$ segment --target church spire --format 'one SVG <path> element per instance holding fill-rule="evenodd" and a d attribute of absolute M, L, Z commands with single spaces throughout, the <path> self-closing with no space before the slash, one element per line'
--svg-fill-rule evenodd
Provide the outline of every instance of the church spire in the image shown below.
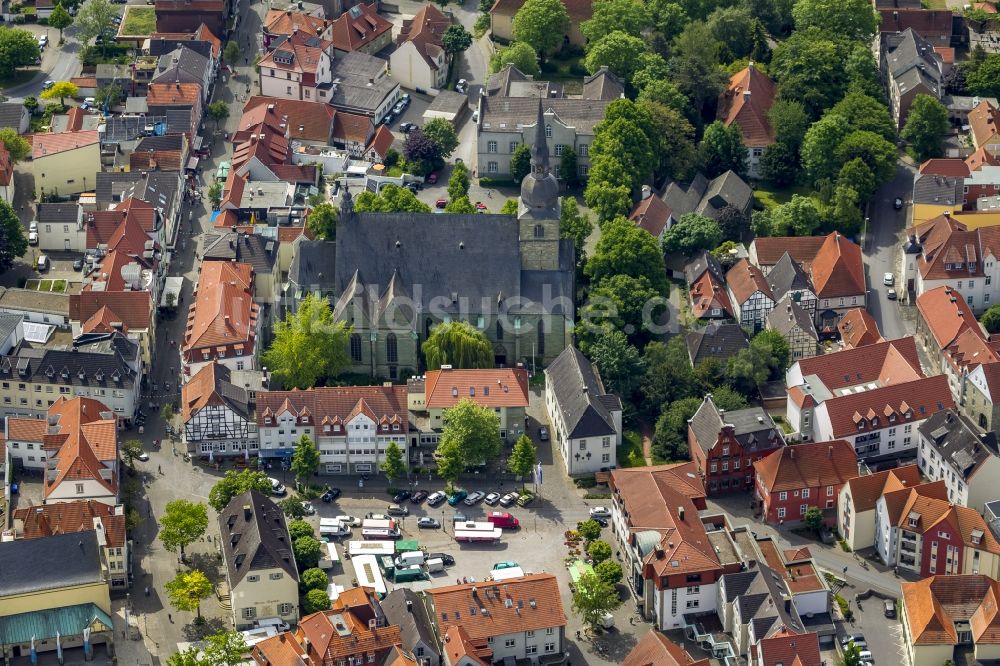
<path fill-rule="evenodd" d="M 535 135 L 535 139 L 530 151 L 532 170 L 535 174 L 540 174 L 548 173 L 549 167 L 549 152 L 547 144 L 545 120 L 542 101 L 539 97 Z"/>

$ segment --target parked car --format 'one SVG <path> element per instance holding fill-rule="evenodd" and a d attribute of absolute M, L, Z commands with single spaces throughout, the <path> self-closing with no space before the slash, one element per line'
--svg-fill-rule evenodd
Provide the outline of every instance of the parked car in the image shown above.
<path fill-rule="evenodd" d="M 455 558 L 449 554 L 445 553 L 428 553 L 426 557 L 427 560 L 436 559 L 441 559 L 446 566 L 451 566 L 455 564 Z"/>
<path fill-rule="evenodd" d="M 519 507 L 523 507 L 527 506 L 533 502 L 535 498 L 533 494 L 529 493 L 523 493 L 525 494 L 520 494 L 517 500 L 517 504 Z"/>
<path fill-rule="evenodd" d="M 311 516 L 316 514 L 316 510 L 312 504 L 308 501 L 302 501 L 301 504 L 305 515 Z"/>
<path fill-rule="evenodd" d="M 437 529 L 441 527 L 440 521 L 434 518 L 425 516 L 426 517 L 421 517 L 418 521 L 418 528 L 425 529 Z"/>
<path fill-rule="evenodd" d="M 409 515 L 409 509 L 405 506 L 397 504 L 390 504 L 387 508 L 386 513 L 390 516 L 405 516 Z"/>
<path fill-rule="evenodd" d="M 425 181 L 430 184 L 436 184 L 437 180 L 438 180 L 438 176 L 437 172 L 432 172 L 426 176 Z"/>
<path fill-rule="evenodd" d="M 406 501 L 411 496 L 410 492 L 406 490 L 402 490 L 393 496 L 393 502 L 398 504 Z"/>
<path fill-rule="evenodd" d="M 326 503 L 331 502 L 336 499 L 341 495 L 341 490 L 338 488 L 328 487 L 321 497 L 321 500 Z"/>
<path fill-rule="evenodd" d="M 468 493 L 463 490 L 456 490 L 452 495 L 448 496 L 447 500 L 449 505 L 454 507 L 464 500 L 468 497 Z"/>
<path fill-rule="evenodd" d="M 494 492 L 490 492 L 484 499 L 485 503 L 490 506 L 494 506 L 500 501 L 501 497 L 500 493 Z"/>
<path fill-rule="evenodd" d="M 902 198 L 898 197 L 896 197 L 893 202 L 893 206 L 895 210 L 900 210 L 903 208 L 904 203 Z"/>
<path fill-rule="evenodd" d="M 145 462 L 149 461 L 150 457 L 148 453 L 144 451 L 138 455 L 137 459 L 143 462 Z"/>
<path fill-rule="evenodd" d="M 73 265 L 73 269 L 77 271 L 82 271 L 84 266 L 84 261 L 82 258 L 74 259 Z"/>
<path fill-rule="evenodd" d="M 28 233 L 28 237 L 27 239 L 29 245 L 37 245 L 39 241 L 38 233 L 34 231 Z"/>
<path fill-rule="evenodd" d="M 888 599 L 883 601 L 884 616 L 887 618 L 896 618 L 896 604 L 894 599 Z"/>
<path fill-rule="evenodd" d="M 452 516 L 453 523 L 463 523 L 467 521 L 468 517 L 463 513 L 459 511 Z"/>
<path fill-rule="evenodd" d="M 50 266 L 50 262 L 46 254 L 40 254 L 37 258 L 37 271 L 42 272 L 48 270 Z"/>
<path fill-rule="evenodd" d="M 286 487 L 282 484 L 278 480 L 273 478 L 269 478 L 271 485 L 271 491 L 273 495 L 278 496 L 283 496 L 288 493 Z"/>
<path fill-rule="evenodd" d="M 47 90 L 53 87 L 55 83 L 53 80 L 46 80 L 43 84 L 43 90 Z"/>
<path fill-rule="evenodd" d="M 856 633 L 844 636 L 841 640 L 841 645 L 844 647 L 848 646 L 852 641 L 859 647 L 866 647 L 867 645 L 866 639 L 862 633 Z"/>
<path fill-rule="evenodd" d="M 355 517 L 347 515 L 339 515 L 334 517 L 335 520 L 345 525 L 352 526 L 356 526 L 360 525 L 362 521 Z"/>
<path fill-rule="evenodd" d="M 606 507 L 600 506 L 590 508 L 589 514 L 591 518 L 611 518 L 611 511 Z"/>
<path fill-rule="evenodd" d="M 896 300 L 897 298 L 897 293 L 895 289 L 890 287 L 887 291 L 887 298 L 890 300 Z"/>
<path fill-rule="evenodd" d="M 486 205 L 480 201 L 477 201 L 475 205 L 477 212 L 484 213 L 488 211 L 488 209 Z"/>
<path fill-rule="evenodd" d="M 424 490 L 418 490 L 414 492 L 409 501 L 413 504 L 419 504 L 428 498 L 428 492 Z"/>
<path fill-rule="evenodd" d="M 438 506 L 446 500 L 447 496 L 444 492 L 440 491 L 436 491 L 427 497 L 427 504 L 432 507 Z"/>
<path fill-rule="evenodd" d="M 539 429 L 539 439 L 542 441 L 549 441 L 549 432 L 546 426 L 541 426 Z"/>
<path fill-rule="evenodd" d="M 445 209 L 448 204 L 448 198 L 441 197 L 436 200 L 435 204 L 436 208 L 441 209 Z"/>
<path fill-rule="evenodd" d="M 883 277 L 883 284 L 887 286 L 892 286 L 894 283 L 894 275 L 890 272 L 886 272 Z"/>
<path fill-rule="evenodd" d="M 400 124 L 399 128 L 402 133 L 407 134 L 418 127 L 413 123 L 405 122 Z"/>
<path fill-rule="evenodd" d="M 499 499 L 499 504 L 504 507 L 509 507 L 515 503 L 516 503 L 519 497 L 519 494 L 515 492 L 509 492 Z"/>
<path fill-rule="evenodd" d="M 485 498 L 486 494 L 480 491 L 475 491 L 467 496 L 464 501 L 464 504 L 468 506 L 473 506 Z"/>

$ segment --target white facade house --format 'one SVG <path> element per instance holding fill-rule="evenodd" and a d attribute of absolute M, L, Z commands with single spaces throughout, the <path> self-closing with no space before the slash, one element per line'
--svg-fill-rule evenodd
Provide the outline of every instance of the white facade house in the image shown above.
<path fill-rule="evenodd" d="M 83 207 L 71 201 L 61 203 L 38 203 L 36 214 L 38 231 L 38 248 L 42 250 L 84 252 L 87 248 L 87 233 L 84 221 Z"/>
<path fill-rule="evenodd" d="M 1000 493 L 997 486 L 1000 479 L 1000 456 L 995 432 L 980 433 L 967 417 L 958 415 L 951 409 L 931 416 L 918 430 L 919 441 L 918 464 L 924 476 L 931 481 L 941 480 L 946 484 L 949 501 L 982 512 L 987 502 L 995 500 Z"/>
<path fill-rule="evenodd" d="M 435 48 L 432 54 L 425 55 L 413 41 L 404 41 L 390 54 L 389 61 L 393 77 L 405 88 L 427 90 L 444 88 L 447 82 L 447 56 L 443 49 Z"/>
<path fill-rule="evenodd" d="M 766 279 L 760 269 L 752 264 L 746 259 L 740 259 L 726 274 L 727 290 L 735 311 L 736 318 L 742 327 L 750 329 L 756 332 L 763 329 L 769 314 L 775 305 L 774 295 Z"/>
<path fill-rule="evenodd" d="M 182 416 L 184 425 L 183 438 L 189 452 L 219 456 L 243 456 L 256 455 L 258 447 L 257 426 L 251 412 L 249 392 L 243 387 L 230 382 L 231 370 L 223 365 L 214 362 L 202 368 L 196 376 L 182 387 Z"/>
<path fill-rule="evenodd" d="M 607 394 L 596 368 L 573 346 L 569 346 L 544 370 L 546 381 L 546 408 L 554 440 L 562 453 L 566 471 L 570 475 L 591 474 L 597 471 L 611 469 L 617 466 L 616 451 L 622 436 L 622 406 L 618 396 Z"/>

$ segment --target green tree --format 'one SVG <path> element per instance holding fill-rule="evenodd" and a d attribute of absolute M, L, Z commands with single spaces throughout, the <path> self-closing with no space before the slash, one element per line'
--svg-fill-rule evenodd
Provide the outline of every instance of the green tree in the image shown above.
<path fill-rule="evenodd" d="M 33 96 L 26 96 L 23 102 L 24 107 L 28 110 L 30 115 L 34 116 L 37 112 L 39 105 L 37 98 Z M 14 128 L 4 128 L 11 130 Z"/>
<path fill-rule="evenodd" d="M 719 46 L 707 25 L 699 21 L 693 21 L 687 25 L 674 42 L 673 54 L 670 63 L 671 78 L 677 87 L 690 101 L 696 116 L 701 114 L 709 104 L 715 104 L 718 97 L 728 84 L 729 77 L 719 64 L 718 54 Z"/>
<path fill-rule="evenodd" d="M 924 160 L 942 155 L 942 142 L 949 129 L 949 118 L 947 108 L 934 97 L 922 94 L 916 96 L 908 112 L 906 123 L 900 137 L 910 142 L 920 160 Z"/>
<path fill-rule="evenodd" d="M 724 241 L 740 241 L 748 230 L 749 221 L 746 215 L 739 209 L 734 206 L 727 204 L 719 211 L 716 223 L 721 232 Z"/>
<path fill-rule="evenodd" d="M 787 187 L 794 183 L 799 174 L 800 167 L 798 157 L 788 146 L 782 143 L 774 143 L 765 148 L 759 164 L 759 171 L 762 179 L 778 187 Z"/>
<path fill-rule="evenodd" d="M 300 571 L 316 567 L 321 556 L 322 550 L 322 543 L 314 537 L 306 536 L 301 536 L 293 542 L 293 550 L 294 556 L 297 566 Z"/>
<path fill-rule="evenodd" d="M 657 103 L 672 109 L 683 115 L 687 118 L 692 111 L 689 100 L 672 81 L 664 80 L 650 81 L 650 82 L 642 88 L 637 98 L 637 103 L 644 104 L 652 102 Z"/>
<path fill-rule="evenodd" d="M 514 198 L 508 198 L 504 203 L 500 210 L 500 214 L 507 215 L 512 215 L 516 216 L 519 208 L 518 199 Z"/>
<path fill-rule="evenodd" d="M 453 199 L 447 203 L 444 209 L 446 213 L 457 214 L 474 214 L 478 211 L 466 195 Z"/>
<path fill-rule="evenodd" d="M 422 127 L 422 131 L 425 137 L 431 140 L 439 149 L 441 157 L 445 158 L 449 157 L 458 146 L 458 138 L 454 126 L 451 122 L 443 118 L 433 118 Z"/>
<path fill-rule="evenodd" d="M 649 323 L 659 321 L 666 301 L 651 285 L 645 276 L 636 277 L 620 274 L 604 278 L 591 289 L 588 302 L 581 309 L 580 318 L 576 332 L 580 349 L 587 354 L 598 336 L 603 335 L 605 326 L 609 325 L 627 333 L 630 342 L 640 348 L 645 346 L 649 339 Z"/>
<path fill-rule="evenodd" d="M 621 565 L 610 559 L 606 559 L 594 565 L 594 572 L 601 580 L 608 584 L 614 586 L 623 579 L 623 571 Z"/>
<path fill-rule="evenodd" d="M 122 87 L 116 83 L 111 83 L 97 89 L 95 93 L 95 105 L 101 109 L 110 108 L 118 105 L 124 97 Z"/>
<path fill-rule="evenodd" d="M 0 28 L 0 77 L 11 77 L 17 68 L 34 64 L 35 60 L 41 56 L 38 44 L 33 34 L 26 30 L 18 28 L 10 28 L 5 26 Z"/>
<path fill-rule="evenodd" d="M 512 28 L 515 40 L 529 45 L 536 51 L 543 62 L 546 56 L 555 53 L 562 45 L 565 35 L 569 32 L 570 20 L 565 5 L 559 0 L 526 0 L 514 16 Z"/>
<path fill-rule="evenodd" d="M 80 41 L 85 44 L 100 35 L 107 35 L 113 33 L 114 20 L 117 15 L 117 9 L 107 0 L 88 0 L 82 6 L 77 14 L 76 21 Z M 102 51 L 105 45 L 101 44 Z"/>
<path fill-rule="evenodd" d="M 524 74 L 534 77 L 539 75 L 540 71 L 537 51 L 527 43 L 514 41 L 509 47 L 499 49 L 490 60 L 490 72 L 498 72 L 511 64 Z"/>
<path fill-rule="evenodd" d="M 814 183 L 823 179 L 833 179 L 841 166 L 836 157 L 836 151 L 850 131 L 848 120 L 837 114 L 826 114 L 818 121 L 813 124 L 806 133 L 801 148 L 802 165 L 810 181 Z"/>
<path fill-rule="evenodd" d="M 596 628 L 601 622 L 605 614 L 609 613 L 620 607 L 622 603 L 614 586 L 610 584 L 592 572 L 586 572 L 578 580 L 573 594 L 572 605 L 574 612 L 580 615 L 585 623 Z"/>
<path fill-rule="evenodd" d="M 979 321 L 989 334 L 1000 333 L 1000 303 L 992 306 L 985 312 L 981 316 Z"/>
<path fill-rule="evenodd" d="M 824 520 L 822 511 L 817 506 L 810 506 L 804 515 L 804 524 L 818 534 L 823 525 Z"/>
<path fill-rule="evenodd" d="M 516 146 L 511 156 L 510 165 L 510 171 L 511 177 L 514 182 L 519 183 L 527 176 L 531 169 L 530 162 L 531 157 L 529 145 L 521 143 Z"/>
<path fill-rule="evenodd" d="M 604 222 L 628 215 L 632 205 L 630 189 L 627 185 L 611 183 L 594 178 L 592 170 L 584 195 L 584 200 L 587 206 L 597 214 L 599 221 Z M 620 162 L 612 158 L 603 158 L 609 166 L 613 165 L 620 169 L 623 169 Z M 592 167 L 600 162 L 596 163 L 592 160 Z"/>
<path fill-rule="evenodd" d="M 222 183 L 216 180 L 210 186 L 208 192 L 208 197 L 213 208 L 213 210 L 218 210 L 221 202 L 223 191 Z"/>
<path fill-rule="evenodd" d="M 298 520 L 306 517 L 306 511 L 301 499 L 297 496 L 289 496 L 277 502 L 277 505 L 288 518 Z"/>
<path fill-rule="evenodd" d="M 578 182 L 578 177 L 579 169 L 577 152 L 571 147 L 567 145 L 563 150 L 558 168 L 558 178 L 568 187 L 574 187 Z"/>
<path fill-rule="evenodd" d="M 715 121 L 706 128 L 699 149 L 701 161 L 707 176 L 711 178 L 731 170 L 741 176 L 746 176 L 748 165 L 747 149 L 743 143 L 742 134 L 738 124 L 734 123 L 728 127 L 719 121 Z"/>
<path fill-rule="evenodd" d="M 751 50 L 749 56 L 753 62 L 762 63 L 766 63 L 770 62 L 772 56 L 772 52 L 767 31 L 762 22 L 756 18 L 752 18 L 750 27 L 751 35 Z"/>
<path fill-rule="evenodd" d="M 562 198 L 560 216 L 560 238 L 569 238 L 573 240 L 577 258 L 582 257 L 586 242 L 593 230 L 593 223 L 588 215 L 581 213 L 575 198 L 567 196 Z"/>
<path fill-rule="evenodd" d="M 212 666 L 239 666 L 246 662 L 245 658 L 250 649 L 241 632 L 220 632 L 207 636 L 204 648 L 205 661 Z"/>
<path fill-rule="evenodd" d="M 331 609 L 331 601 L 325 589 L 314 589 L 308 591 L 305 596 L 303 601 L 302 608 L 304 614 L 311 614 Z"/>
<path fill-rule="evenodd" d="M 589 45 L 585 62 L 586 69 L 592 73 L 596 73 L 602 66 L 606 66 L 614 73 L 626 81 L 631 81 L 636 72 L 642 69 L 643 64 L 642 55 L 645 51 L 645 43 L 641 38 L 616 30 Z"/>
<path fill-rule="evenodd" d="M 214 121 L 216 125 L 216 131 L 218 131 L 220 122 L 229 117 L 229 105 L 224 101 L 220 100 L 207 105 L 206 112 L 207 117 Z"/>
<path fill-rule="evenodd" d="M 689 257 L 701 250 L 710 250 L 719 245 L 723 239 L 723 234 L 719 225 L 715 220 L 696 213 L 687 213 L 664 234 L 663 241 L 664 251 L 670 254 L 678 253 Z"/>
<path fill-rule="evenodd" d="M 210 666 L 202 656 L 202 651 L 200 647 L 194 646 L 171 655 L 167 659 L 167 666 Z"/>
<path fill-rule="evenodd" d="M 860 656 L 861 648 L 851 640 L 845 648 L 844 647 L 843 655 L 840 660 L 840 666 L 862 666 L 863 663 Z"/>
<path fill-rule="evenodd" d="M 452 439 L 447 446 L 443 445 L 439 445 L 434 452 L 434 456 L 437 463 L 437 474 L 443 479 L 447 481 L 447 486 L 448 492 L 451 492 L 459 476 L 465 468 L 463 451 L 460 443 Z"/>
<path fill-rule="evenodd" d="M 391 184 L 386 184 L 380 188 L 378 194 L 367 191 L 359 193 L 354 199 L 354 211 L 359 212 L 398 212 L 427 213 L 431 212 L 430 206 L 420 201 L 410 189 Z"/>
<path fill-rule="evenodd" d="M 380 465 L 380 469 L 385 476 L 389 485 L 396 479 L 404 477 L 407 470 L 403 451 L 395 441 L 390 441 L 386 448 L 384 460 Z"/>
<path fill-rule="evenodd" d="M 849 44 L 845 68 L 845 72 L 847 76 L 848 91 L 862 93 L 874 98 L 883 99 L 885 92 L 880 76 L 878 64 L 872 51 L 867 44 L 854 42 Z"/>
<path fill-rule="evenodd" d="M 231 66 L 235 66 L 237 65 L 241 55 L 241 51 L 238 43 L 234 40 L 227 43 L 223 53 L 224 61 Z"/>
<path fill-rule="evenodd" d="M 312 232 L 318 239 L 334 240 L 336 235 L 336 224 L 338 216 L 336 207 L 331 202 L 323 202 L 315 207 L 309 212 L 306 224 L 308 230 Z"/>
<path fill-rule="evenodd" d="M 683 336 L 674 336 L 666 343 L 655 341 L 649 343 L 643 351 L 643 365 L 645 369 L 641 381 L 641 392 L 644 398 L 644 403 L 657 409 L 666 403 L 698 395 L 702 388 L 695 377 L 691 367 L 687 349 Z"/>
<path fill-rule="evenodd" d="M 870 42 L 878 27 L 879 19 L 870 2 L 866 0 L 796 0 L 792 12 L 796 29 L 800 31 L 812 27 L 817 28 L 825 34 L 866 42 Z"/>
<path fill-rule="evenodd" d="M 779 205 L 771 211 L 771 226 L 773 234 L 777 236 L 812 236 L 822 225 L 824 220 L 821 212 L 814 199 L 808 196 L 794 195 L 788 203 Z"/>
<path fill-rule="evenodd" d="M 670 106 L 654 101 L 640 101 L 639 106 L 647 112 L 651 120 L 652 141 L 658 161 L 654 168 L 657 177 L 668 176 L 677 180 L 687 180 L 694 174 L 697 158 L 697 151 L 694 144 L 695 130 L 683 113 Z"/>
<path fill-rule="evenodd" d="M 201 618 L 200 607 L 201 602 L 212 594 L 213 588 L 211 583 L 204 573 L 198 570 L 185 571 L 179 572 L 174 579 L 166 583 L 165 587 L 170 603 L 178 611 L 194 611 L 199 619 Z"/>
<path fill-rule="evenodd" d="M 897 154 L 895 145 L 874 132 L 859 130 L 848 134 L 836 149 L 836 159 L 841 165 L 855 158 L 861 158 L 873 172 L 879 185 L 891 181 L 895 173 Z"/>
<path fill-rule="evenodd" d="M 329 577 L 326 572 L 319 568 L 311 568 L 302 572 L 300 576 L 300 587 L 305 591 L 316 589 L 326 590 L 329 583 Z"/>
<path fill-rule="evenodd" d="M 120 456 L 124 464 L 128 467 L 134 469 L 136 460 L 144 453 L 143 443 L 137 439 L 130 439 L 123 444 L 120 452 Z"/>
<path fill-rule="evenodd" d="M 874 132 L 888 141 L 894 141 L 896 137 L 896 128 L 895 123 L 885 104 L 879 100 L 860 92 L 850 92 L 827 112 L 839 115 L 848 121 L 851 130 L 862 130 Z"/>
<path fill-rule="evenodd" d="M 535 446 L 527 434 L 522 434 L 518 439 L 508 459 L 508 468 L 516 475 L 522 478 L 522 484 L 532 473 L 536 464 L 537 454 Z"/>
<path fill-rule="evenodd" d="M 777 141 L 787 147 L 792 153 L 797 154 L 812 121 L 801 102 L 793 100 L 777 99 L 768 112 L 768 120 Z"/>
<path fill-rule="evenodd" d="M 990 53 L 973 60 L 961 69 L 965 76 L 966 88 L 970 94 L 986 96 L 997 96 L 1000 92 L 1000 54 Z"/>
<path fill-rule="evenodd" d="M 270 370 L 273 377 L 281 382 L 285 388 L 311 389 L 320 380 L 334 376 L 349 365 L 348 346 L 352 329 L 344 322 L 334 322 L 328 299 L 311 293 L 300 301 L 297 312 L 289 312 L 285 319 L 275 325 L 272 343 L 263 356 L 263 362 Z"/>
<path fill-rule="evenodd" d="M 207 508 L 205 504 L 184 499 L 178 499 L 167 502 L 164 513 L 159 520 L 160 529 L 158 536 L 165 549 L 172 552 L 179 548 L 181 561 L 185 560 L 185 547 L 204 535 L 208 526 Z"/>
<path fill-rule="evenodd" d="M 595 520 L 589 519 L 579 523 L 576 530 L 585 541 L 590 542 L 599 538 L 602 529 L 600 524 Z"/>
<path fill-rule="evenodd" d="M 595 135 L 590 151 L 592 159 L 597 160 L 607 157 L 617 159 L 626 172 L 623 179 L 616 179 L 602 173 L 600 165 L 594 164 L 595 177 L 616 184 L 625 184 L 632 190 L 636 190 L 642 186 L 657 166 L 658 161 L 652 136 L 654 130 L 652 119 L 647 109 L 627 99 L 614 100 L 607 108 L 604 120 L 595 127 Z"/>
<path fill-rule="evenodd" d="M 615 31 L 619 31 L 638 37 L 642 35 L 643 30 L 649 26 L 650 14 L 648 7 L 640 0 L 596 0 L 592 7 L 592 19 L 583 22 L 580 26 L 580 30 L 589 43 L 595 43 L 605 36 Z"/>
<path fill-rule="evenodd" d="M 312 439 L 307 435 L 303 434 L 296 444 L 291 463 L 291 469 L 299 482 L 305 484 L 311 476 L 317 472 L 320 462 L 320 455 L 318 447 Z"/>
<path fill-rule="evenodd" d="M 442 44 L 445 52 L 454 56 L 467 50 L 472 44 L 472 35 L 460 24 L 451 24 L 445 31 L 442 36 Z"/>
<path fill-rule="evenodd" d="M 30 144 L 22 137 L 18 134 L 16 129 L 11 127 L 0 128 L 0 142 L 10 154 L 12 160 L 18 162 L 24 159 L 30 154 L 31 148 Z M 4 30 L 0 27 L 0 31 Z"/>
<path fill-rule="evenodd" d="M 746 408 L 749 406 L 745 397 L 726 386 L 719 385 L 711 387 L 711 392 L 713 401 L 718 408 L 725 411 L 733 411 Z"/>
<path fill-rule="evenodd" d="M 815 27 L 797 30 L 787 39 L 781 42 L 775 50 L 768 71 L 778 82 L 780 95 L 785 99 L 799 101 L 814 118 L 818 116 L 842 97 L 848 86 L 848 74 L 843 65 L 846 55 L 844 44 Z"/>
<path fill-rule="evenodd" d="M 468 169 L 464 163 L 458 163 L 453 167 L 448 185 L 448 196 L 453 199 L 468 195 L 470 184 L 470 178 Z"/>
<path fill-rule="evenodd" d="M 41 98 L 46 100 L 59 99 L 60 105 L 65 106 L 64 98 L 69 97 L 74 98 L 79 95 L 79 88 L 73 83 L 69 81 L 59 81 L 46 90 L 43 90 L 40 95 Z"/>
<path fill-rule="evenodd" d="M 238 471 L 230 470 L 214 485 L 209 494 L 209 505 L 217 512 L 222 512 L 233 498 L 250 490 L 256 490 L 263 493 L 271 493 L 271 483 L 266 474 L 260 471 L 248 469 Z"/>
<path fill-rule="evenodd" d="M 615 274 L 623 274 L 635 277 L 645 276 L 651 286 L 661 294 L 666 294 L 669 289 L 664 263 L 662 250 L 653 236 L 624 217 L 618 217 L 604 225 L 600 239 L 586 265 L 585 272 L 595 284 Z"/>
<path fill-rule="evenodd" d="M 859 193 L 851 187 L 845 184 L 838 183 L 834 189 L 828 209 L 828 214 L 835 228 L 845 234 L 853 235 L 859 233 L 862 228 L 862 214 L 861 207 L 862 203 Z"/>
<path fill-rule="evenodd" d="M 431 334 L 421 346 L 428 370 L 435 370 L 446 364 L 456 368 L 489 368 L 494 366 L 494 359 L 492 347 L 485 335 L 467 322 L 459 321 L 437 324 L 431 330 Z"/>
<path fill-rule="evenodd" d="M 49 25 L 59 30 L 59 42 L 63 43 L 63 30 L 68 27 L 73 23 L 73 18 L 60 1 L 54 8 L 48 20 Z"/>
<path fill-rule="evenodd" d="M 783 377 L 791 361 L 791 351 L 787 339 L 776 330 L 765 330 L 756 335 L 749 345 L 765 350 L 769 358 L 772 378 Z M 722 407 L 726 409 L 735 409 L 733 408 Z"/>
<path fill-rule="evenodd" d="M 624 397 L 631 396 L 635 378 L 641 375 L 642 367 L 642 359 L 638 350 L 629 341 L 624 332 L 606 327 L 602 334 L 597 336 L 595 343 L 591 345 L 590 352 L 591 359 L 598 368 L 610 391 Z"/>
<path fill-rule="evenodd" d="M 290 538 L 293 543 L 299 538 L 304 536 L 315 537 L 315 532 L 313 528 L 307 521 L 300 519 L 289 520 L 288 527 Z"/>
<path fill-rule="evenodd" d="M 852 188 L 858 195 L 862 202 L 868 201 L 876 190 L 877 185 L 874 174 L 865 161 L 859 158 L 855 158 L 843 164 L 837 177 L 837 185 Z"/>
<path fill-rule="evenodd" d="M 710 14 L 707 20 L 707 24 L 712 35 L 722 46 L 724 50 L 723 60 L 729 61 L 748 57 L 754 45 L 753 19 L 749 10 L 743 6 L 733 6 L 731 7 L 719 7 Z"/>
<path fill-rule="evenodd" d="M 446 410 L 444 417 L 446 422 L 442 431 L 440 441 L 441 445 L 458 446 L 465 467 L 476 466 L 492 460 L 500 453 L 501 444 L 499 434 L 499 417 L 491 408 L 481 407 L 470 399 L 464 398 L 460 402 Z"/>
<path fill-rule="evenodd" d="M 696 412 L 703 401 L 699 398 L 693 396 L 672 402 L 660 415 L 656 423 L 652 444 L 653 453 L 657 457 L 667 461 L 684 460 L 688 459 L 687 432 L 687 422 Z"/>
<path fill-rule="evenodd" d="M 600 540 L 596 540 L 589 543 L 586 550 L 588 555 L 595 565 L 609 559 L 612 554 L 612 548 L 607 542 Z"/>

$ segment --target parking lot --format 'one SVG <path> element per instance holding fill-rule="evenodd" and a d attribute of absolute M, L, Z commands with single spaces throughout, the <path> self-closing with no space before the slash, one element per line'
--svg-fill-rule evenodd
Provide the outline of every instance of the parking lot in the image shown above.
<path fill-rule="evenodd" d="M 843 630 L 837 638 L 840 643 L 845 635 L 859 633 L 863 634 L 873 658 L 873 663 L 880 664 L 906 663 L 900 640 L 902 626 L 898 618 L 887 618 L 884 613 L 883 600 L 875 595 L 867 599 L 859 600 L 852 594 L 844 597 L 850 599 L 854 615 L 853 623 L 843 623 Z"/>

